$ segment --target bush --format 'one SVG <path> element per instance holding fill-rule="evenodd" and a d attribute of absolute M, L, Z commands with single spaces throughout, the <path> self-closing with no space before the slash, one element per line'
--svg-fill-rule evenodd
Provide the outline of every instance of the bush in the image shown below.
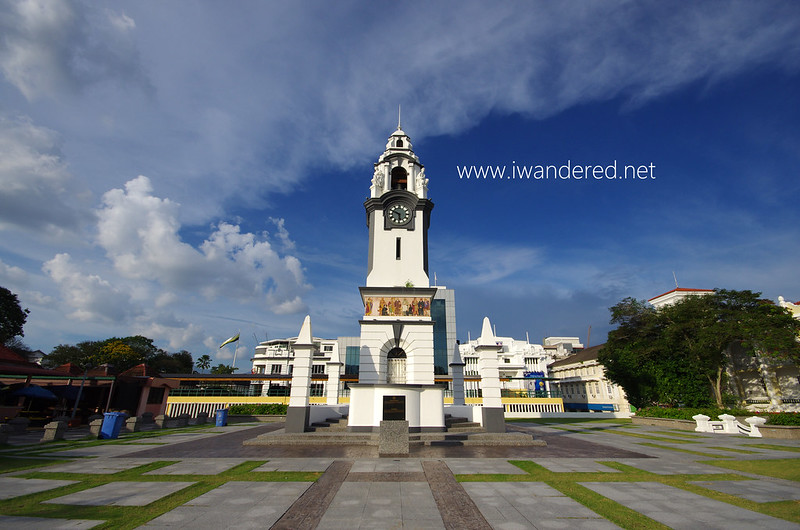
<path fill-rule="evenodd" d="M 767 418 L 767 425 L 793 426 L 800 426 L 800 414 L 796 413 L 767 413 L 758 415 Z"/>
<path fill-rule="evenodd" d="M 230 405 L 229 414 L 236 415 L 285 415 L 287 411 L 287 405 L 271 403 L 269 404 L 242 404 Z"/>
<path fill-rule="evenodd" d="M 692 420 L 693 415 L 702 414 L 708 416 L 713 420 L 717 420 L 719 415 L 724 414 L 728 414 L 739 417 L 748 417 L 755 416 L 764 417 L 767 421 L 767 425 L 800 426 L 800 414 L 796 413 L 756 413 L 743 409 L 694 408 L 673 408 L 648 407 L 637 410 L 636 415 L 642 417 L 649 417 Z"/>
<path fill-rule="evenodd" d="M 719 415 L 724 414 L 729 414 L 735 416 L 752 416 L 752 413 L 744 409 L 729 409 L 707 408 L 674 408 L 646 407 L 637 411 L 636 415 L 643 417 L 651 417 L 688 420 L 693 421 L 693 416 L 699 414 L 703 414 L 710 417 L 713 420 L 717 420 Z"/>

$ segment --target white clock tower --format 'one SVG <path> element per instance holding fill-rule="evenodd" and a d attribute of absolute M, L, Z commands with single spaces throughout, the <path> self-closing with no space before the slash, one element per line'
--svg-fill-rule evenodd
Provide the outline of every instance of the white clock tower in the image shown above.
<path fill-rule="evenodd" d="M 374 167 L 369 199 L 364 203 L 369 234 L 368 269 L 365 287 L 360 288 L 365 314 L 361 322 L 359 383 L 351 386 L 349 429 L 357 431 L 375 431 L 383 420 L 406 420 L 413 432 L 444 430 L 443 386 L 434 384 L 434 322 L 431 317 L 431 305 L 437 289 L 430 286 L 428 271 L 427 234 L 433 204 L 427 197 L 428 183 L 423 166 L 413 151 L 410 139 L 398 124 L 397 130 L 389 137 L 385 150 Z"/>

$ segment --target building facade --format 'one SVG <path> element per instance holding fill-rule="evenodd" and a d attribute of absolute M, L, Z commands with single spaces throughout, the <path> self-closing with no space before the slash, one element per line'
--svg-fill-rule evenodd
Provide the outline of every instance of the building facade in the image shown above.
<path fill-rule="evenodd" d="M 606 379 L 604 367 L 598 362 L 598 353 L 605 345 L 597 345 L 583 350 L 567 357 L 556 361 L 549 365 L 549 371 L 554 380 L 553 385 L 561 395 L 565 411 L 576 412 L 630 412 L 630 406 L 622 388 Z"/>

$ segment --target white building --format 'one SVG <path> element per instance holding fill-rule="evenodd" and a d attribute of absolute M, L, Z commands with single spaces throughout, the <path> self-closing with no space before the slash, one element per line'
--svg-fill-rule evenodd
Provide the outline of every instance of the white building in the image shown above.
<path fill-rule="evenodd" d="M 598 361 L 598 353 L 605 345 L 597 345 L 549 364 L 550 375 L 557 380 L 552 382 L 556 390 L 560 392 L 564 405 L 565 411 L 576 412 L 630 412 L 630 406 L 622 388 L 606 379 L 604 368 Z"/>
<path fill-rule="evenodd" d="M 501 389 L 505 395 L 512 395 L 522 397 L 551 397 L 551 388 L 549 382 L 548 364 L 583 348 L 578 337 L 548 337 L 543 345 L 531 343 L 527 340 L 517 340 L 510 337 L 495 337 L 498 348 L 497 359 L 500 376 Z M 465 393 L 467 397 L 478 397 L 480 393 L 480 380 L 478 368 L 479 357 L 477 349 L 479 341 L 475 339 L 459 345 L 459 352 L 464 364 Z"/>
<path fill-rule="evenodd" d="M 294 367 L 294 360 L 295 354 L 293 346 L 297 341 L 297 336 L 292 338 L 268 340 L 260 343 L 255 350 L 255 354 L 252 358 L 252 374 L 261 374 L 275 376 L 267 382 L 253 380 L 253 384 L 262 384 L 261 396 L 288 396 Z M 312 377 L 311 390 L 311 396 L 315 397 L 324 396 L 326 377 L 321 377 L 314 381 L 314 375 L 327 376 L 331 370 L 342 371 L 339 353 L 339 339 L 322 339 L 314 337 L 312 341 L 314 345 L 311 370 Z"/>

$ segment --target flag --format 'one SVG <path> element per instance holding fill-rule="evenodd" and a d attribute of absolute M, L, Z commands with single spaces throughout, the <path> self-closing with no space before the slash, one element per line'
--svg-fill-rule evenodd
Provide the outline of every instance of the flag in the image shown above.
<path fill-rule="evenodd" d="M 222 348 L 226 345 L 238 341 L 240 337 L 240 333 L 238 333 L 234 336 L 233 336 L 222 343 L 219 348 L 221 349 Z"/>

